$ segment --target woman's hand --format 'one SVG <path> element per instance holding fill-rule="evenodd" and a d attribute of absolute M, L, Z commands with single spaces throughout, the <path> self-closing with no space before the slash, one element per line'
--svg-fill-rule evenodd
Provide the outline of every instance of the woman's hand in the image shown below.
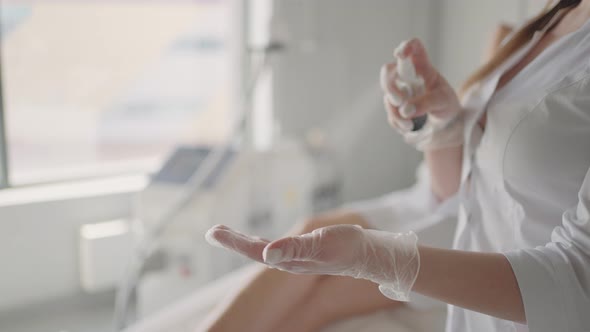
<path fill-rule="evenodd" d="M 205 237 L 209 244 L 219 247 L 229 249 L 258 262 L 265 263 L 263 257 L 263 250 L 271 241 L 256 237 L 246 235 L 231 229 L 229 227 L 222 225 L 217 225 L 212 228 L 206 233 Z"/>
<path fill-rule="evenodd" d="M 262 256 L 263 248 L 272 241 L 257 237 L 249 236 L 238 232 L 222 225 L 218 225 L 211 229 L 206 235 L 209 242 L 214 245 L 227 248 L 237 252 L 253 260 L 264 263 Z M 369 228 L 370 226 L 365 219 L 355 212 L 347 211 L 340 211 L 336 210 L 306 219 L 296 224 L 288 233 L 288 235 L 301 235 L 312 232 L 317 229 L 335 225 L 353 225 L 364 228 Z"/>
<path fill-rule="evenodd" d="M 424 83 L 423 91 L 417 92 L 415 96 L 408 96 L 406 91 L 400 87 L 404 85 L 399 78 L 396 61 L 383 66 L 381 72 L 381 85 L 384 92 L 384 101 L 390 125 L 403 135 L 406 141 L 421 150 L 431 150 L 462 145 L 462 107 L 458 97 L 454 90 L 442 75 L 434 68 L 422 43 L 417 38 L 405 43 L 398 56 L 411 59 L 417 75 L 423 79 Z M 419 117 L 428 113 L 427 125 L 417 132 L 412 132 L 413 124 L 411 119 Z"/>
<path fill-rule="evenodd" d="M 287 237 L 271 242 L 247 236 L 223 226 L 216 226 L 209 231 L 206 236 L 209 242 L 240 253 L 274 268 L 297 274 L 323 274 L 345 276 L 370 280 L 379 284 L 383 294 L 395 300 L 406 301 L 417 276 L 419 268 L 419 257 L 417 247 L 417 236 L 412 232 L 404 234 L 365 229 L 355 225 L 337 225 L 317 229 L 310 233 L 297 236 Z"/>

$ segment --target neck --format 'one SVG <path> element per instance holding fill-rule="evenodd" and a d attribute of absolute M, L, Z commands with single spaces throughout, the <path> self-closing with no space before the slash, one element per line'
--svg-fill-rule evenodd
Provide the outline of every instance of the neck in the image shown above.
<path fill-rule="evenodd" d="M 586 23 L 590 17 L 590 0 L 583 0 L 575 7 L 570 9 L 566 9 L 565 15 L 556 26 L 552 29 L 551 34 L 559 36 L 569 33 L 578 29 Z"/>
<path fill-rule="evenodd" d="M 571 10 L 570 14 L 572 19 L 576 18 L 575 19 L 575 20 L 584 22 L 590 18 L 590 0 L 582 0 L 580 4 Z"/>
<path fill-rule="evenodd" d="M 590 0 L 581 0 L 576 6 L 571 9 L 572 12 L 584 13 L 590 16 Z"/>

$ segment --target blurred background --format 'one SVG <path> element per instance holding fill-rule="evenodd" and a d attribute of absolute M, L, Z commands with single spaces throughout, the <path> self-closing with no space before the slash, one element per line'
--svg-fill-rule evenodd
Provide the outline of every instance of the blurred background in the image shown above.
<path fill-rule="evenodd" d="M 546 2 L 539 0 L 319 0 L 28 0 L 0 0 L 0 81 L 1 85 L 0 136 L 0 331 L 112 331 L 116 287 L 121 286 L 122 272 L 144 242 L 157 243 L 144 260 L 148 266 L 132 284 L 132 307 L 137 318 L 145 317 L 245 263 L 209 250 L 202 237 L 204 230 L 217 223 L 233 224 L 243 230 L 278 235 L 300 218 L 341 204 L 373 197 L 412 185 L 420 154 L 407 147 L 387 125 L 378 84 L 379 67 L 392 58 L 393 49 L 406 38 L 421 37 L 438 69 L 456 86 L 481 62 L 482 51 L 498 23 L 517 24 L 538 11 Z M 217 153 L 220 157 L 208 173 L 205 166 Z M 204 180 L 194 179 L 197 172 Z"/>

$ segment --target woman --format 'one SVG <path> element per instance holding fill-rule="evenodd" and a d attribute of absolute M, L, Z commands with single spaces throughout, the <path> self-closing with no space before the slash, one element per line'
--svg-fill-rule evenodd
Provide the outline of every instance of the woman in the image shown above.
<path fill-rule="evenodd" d="M 384 211 L 371 208 L 318 219 L 301 230 L 304 235 L 288 237 L 271 242 L 245 236 L 223 227 L 214 228 L 208 235 L 220 244 L 277 269 L 306 275 L 288 275 L 276 270 L 268 270 L 258 275 L 209 325 L 211 330 L 312 331 L 332 321 L 352 315 L 400 305 L 382 296 L 371 281 L 379 284 L 379 290 L 389 298 L 406 300 L 410 290 L 449 303 L 447 331 L 590 331 L 590 172 L 590 0 L 561 0 L 509 37 L 486 64 L 467 81 L 462 93 L 462 103 L 442 76 L 432 67 L 420 41 L 411 41 L 403 52 L 413 63 L 426 84 L 425 92 L 411 99 L 396 87 L 396 64 L 385 65 L 385 102 L 391 124 L 412 144 L 424 151 L 429 177 L 426 193 L 416 201 L 415 195 L 393 195 L 390 215 L 424 201 L 426 211 L 437 216 L 441 207 L 457 197 L 460 203 L 458 227 L 452 251 L 416 245 L 414 233 L 391 233 L 344 225 L 322 227 L 308 234 L 311 229 L 328 224 L 355 224 L 370 227 L 374 216 L 383 215 Z M 409 120 L 428 113 L 429 130 L 412 132 Z M 411 229 L 415 220 L 401 220 L 393 231 Z M 259 317 L 261 311 L 266 319 L 251 322 L 247 317 Z M 248 305 L 263 298 L 265 304 Z M 402 96 L 403 106 L 396 102 Z M 368 281 L 337 276 L 350 276 Z"/>

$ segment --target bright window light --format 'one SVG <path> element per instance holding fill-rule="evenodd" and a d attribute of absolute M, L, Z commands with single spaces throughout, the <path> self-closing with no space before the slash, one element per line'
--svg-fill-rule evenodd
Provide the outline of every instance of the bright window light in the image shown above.
<path fill-rule="evenodd" d="M 148 172 L 158 166 L 166 155 L 177 145 L 210 144 L 223 141 L 230 132 L 240 78 L 238 42 L 239 21 L 236 1 L 228 0 L 150 0 L 116 1 L 95 0 L 79 1 L 13 1 L 1 2 L 1 32 L 2 78 L 10 179 L 11 185 L 19 185 L 133 172 Z"/>

